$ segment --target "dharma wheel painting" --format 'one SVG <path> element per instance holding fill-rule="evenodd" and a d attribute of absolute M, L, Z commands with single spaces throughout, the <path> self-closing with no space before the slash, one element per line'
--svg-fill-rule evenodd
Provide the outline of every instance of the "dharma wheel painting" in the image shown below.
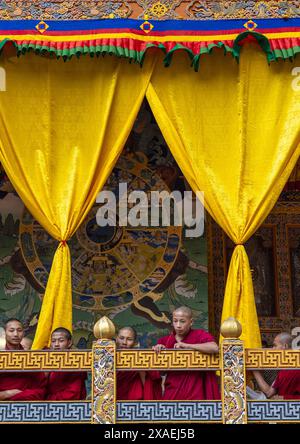
<path fill-rule="evenodd" d="M 181 243 L 182 227 L 178 226 L 164 227 L 144 227 L 112 226 L 102 227 L 97 224 L 96 215 L 99 205 L 95 204 L 84 222 L 69 242 L 72 259 L 72 283 L 74 298 L 73 302 L 76 307 L 83 309 L 96 310 L 106 314 L 127 308 L 130 304 L 134 304 L 137 310 L 143 310 L 143 302 L 156 301 L 162 297 L 160 289 L 176 262 Z M 24 211 L 23 217 L 20 225 L 20 242 L 23 255 L 28 268 L 34 278 L 41 287 L 45 289 L 57 243 L 32 217 L 28 212 Z M 120 158 L 118 163 L 104 188 L 118 193 L 119 183 L 127 183 L 128 192 L 138 189 L 148 192 L 154 189 L 160 191 L 166 190 L 166 185 L 155 172 L 148 168 L 145 163 L 141 163 L 134 159 Z M 169 320 L 164 313 L 157 314 L 153 312 L 149 314 L 159 323 L 169 324 Z M 145 160 L 145 156 L 140 153 L 140 160 Z"/>

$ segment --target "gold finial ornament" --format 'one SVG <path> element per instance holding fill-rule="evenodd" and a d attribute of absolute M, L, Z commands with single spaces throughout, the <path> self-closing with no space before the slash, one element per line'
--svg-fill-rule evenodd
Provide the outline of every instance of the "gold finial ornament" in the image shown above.
<path fill-rule="evenodd" d="M 230 317 L 224 321 L 221 326 L 221 334 L 224 338 L 228 338 L 237 339 L 239 338 L 242 332 L 242 327 L 239 321 L 233 317 Z"/>
<path fill-rule="evenodd" d="M 95 323 L 93 331 L 94 332 L 94 336 L 98 339 L 111 339 L 115 336 L 116 330 L 114 324 L 107 316 L 103 316 Z"/>

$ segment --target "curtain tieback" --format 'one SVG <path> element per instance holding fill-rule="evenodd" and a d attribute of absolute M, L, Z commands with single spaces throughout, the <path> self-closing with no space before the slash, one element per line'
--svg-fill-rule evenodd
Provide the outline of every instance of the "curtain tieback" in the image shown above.
<path fill-rule="evenodd" d="M 65 240 L 61 240 L 61 245 L 65 247 L 66 246 L 66 242 L 68 241 Z"/>

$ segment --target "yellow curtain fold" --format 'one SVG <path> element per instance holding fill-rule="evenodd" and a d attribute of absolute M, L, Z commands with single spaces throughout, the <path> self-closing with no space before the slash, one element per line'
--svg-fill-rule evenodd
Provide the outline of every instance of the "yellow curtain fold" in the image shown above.
<path fill-rule="evenodd" d="M 129 134 L 143 99 L 152 71 L 153 61 L 149 58 L 143 68 L 114 57 L 73 59 L 67 62 L 29 54 L 21 58 L 1 58 L 1 65 L 6 71 L 6 92 L 0 93 L 0 161 L 17 192 L 30 212 L 52 237 L 60 242 L 54 257 L 41 309 L 33 349 L 39 349 L 47 346 L 52 330 L 61 326 L 72 330 L 72 296 L 70 251 L 66 242 L 74 233 L 87 215 L 114 166 Z"/>
<path fill-rule="evenodd" d="M 296 63 L 280 62 L 268 65 L 264 53 L 254 44 L 243 48 L 239 64 L 219 52 L 203 58 L 199 74 L 186 68 L 186 54 L 176 54 L 169 69 L 163 70 L 157 64 L 147 91 L 147 98 L 165 138 L 178 164 L 194 191 L 203 191 L 206 208 L 219 225 L 237 245 L 233 253 L 228 273 L 222 313 L 222 320 L 230 316 L 236 317 L 242 324 L 243 330 L 242 337 L 247 347 L 259 347 L 261 342 L 250 268 L 244 244 L 264 220 L 274 205 L 300 154 L 300 93 L 292 88 L 292 70 Z"/>

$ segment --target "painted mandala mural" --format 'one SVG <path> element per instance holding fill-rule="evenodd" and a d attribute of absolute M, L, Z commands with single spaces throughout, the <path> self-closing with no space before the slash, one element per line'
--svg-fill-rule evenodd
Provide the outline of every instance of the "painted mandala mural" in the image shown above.
<path fill-rule="evenodd" d="M 154 301 L 161 297 L 160 293 L 152 294 L 166 278 L 173 267 L 179 251 L 181 241 L 182 227 L 128 227 L 118 226 L 100 227 L 96 221 L 96 215 L 99 205 L 95 204 L 84 222 L 69 243 L 71 251 L 74 304 L 76 308 L 95 310 L 108 315 L 116 310 L 125 308 L 147 297 Z M 20 223 L 20 243 L 23 256 L 29 270 L 40 286 L 45 289 L 57 243 L 31 216 L 26 210 Z M 117 195 L 119 183 L 128 183 L 128 192 L 138 189 L 148 192 L 152 190 L 163 191 L 167 189 L 166 185 L 155 172 L 146 167 L 145 163 L 141 163 L 132 158 L 121 157 L 105 187 Z M 153 313 L 153 319 L 159 322 L 169 324 L 169 319 L 163 314 L 159 317 Z M 145 156 L 141 154 L 139 160 L 144 160 Z"/>

